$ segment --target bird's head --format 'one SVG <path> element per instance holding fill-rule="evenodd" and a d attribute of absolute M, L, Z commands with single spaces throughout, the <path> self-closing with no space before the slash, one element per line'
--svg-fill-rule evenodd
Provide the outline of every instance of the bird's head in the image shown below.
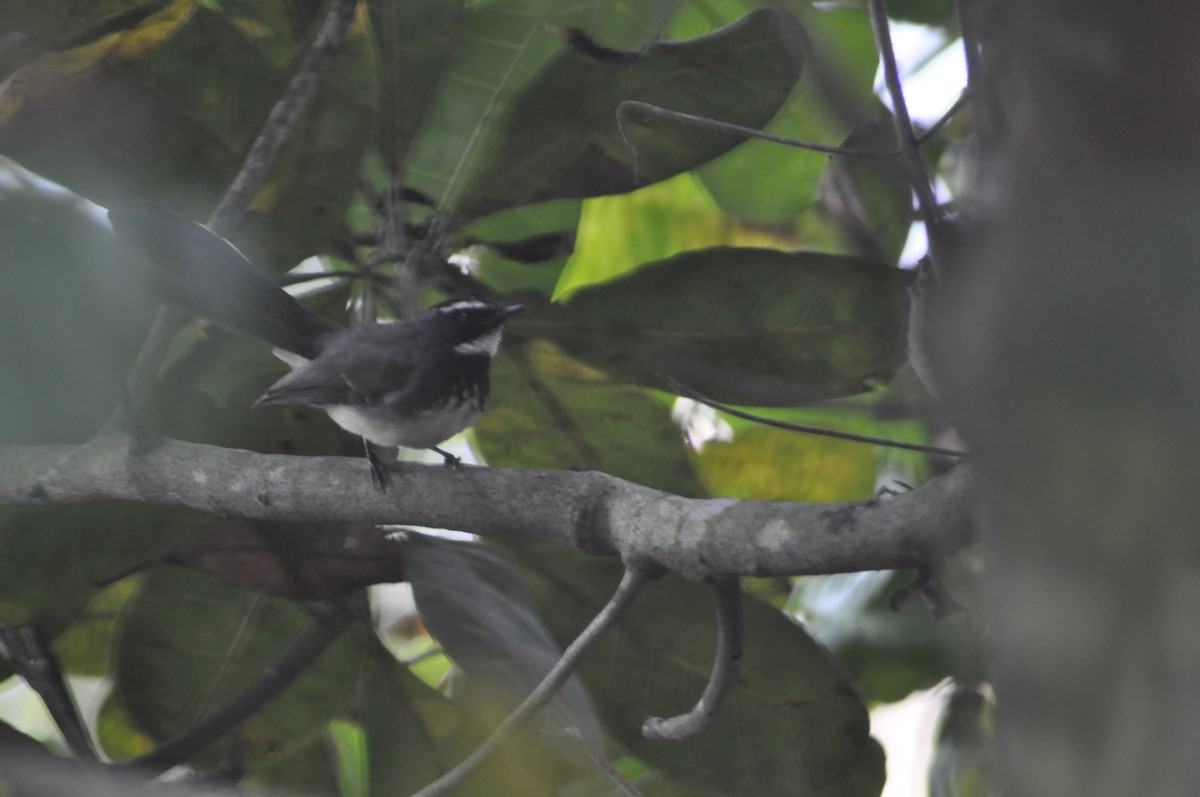
<path fill-rule="evenodd" d="M 436 324 L 443 338 L 449 340 L 455 351 L 460 354 L 477 354 L 493 357 L 499 348 L 504 323 L 508 317 L 524 309 L 522 305 L 504 305 L 474 298 L 456 298 L 441 302 L 427 311 L 428 319 Z"/>

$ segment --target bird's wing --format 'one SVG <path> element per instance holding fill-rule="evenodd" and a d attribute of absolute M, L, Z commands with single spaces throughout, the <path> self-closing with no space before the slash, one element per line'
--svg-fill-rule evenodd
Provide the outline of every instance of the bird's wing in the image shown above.
<path fill-rule="evenodd" d="M 410 390 L 419 373 L 419 356 L 399 324 L 372 324 L 348 330 L 331 339 L 317 358 L 301 365 L 274 384 L 255 404 L 290 404 L 371 406 L 389 402 Z"/>

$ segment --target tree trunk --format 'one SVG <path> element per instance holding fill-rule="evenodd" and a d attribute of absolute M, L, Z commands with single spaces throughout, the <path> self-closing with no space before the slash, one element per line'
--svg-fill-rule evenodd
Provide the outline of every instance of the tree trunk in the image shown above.
<path fill-rule="evenodd" d="M 981 471 L 981 540 L 987 560 L 984 611 L 998 705 L 997 733 L 1006 795 L 1200 795 L 1200 267 L 1200 4 L 963 0 L 980 22 L 980 99 L 1001 114 L 988 131 L 978 190 L 964 213 L 964 245 L 943 270 L 930 343 L 941 397 L 975 450 Z"/>

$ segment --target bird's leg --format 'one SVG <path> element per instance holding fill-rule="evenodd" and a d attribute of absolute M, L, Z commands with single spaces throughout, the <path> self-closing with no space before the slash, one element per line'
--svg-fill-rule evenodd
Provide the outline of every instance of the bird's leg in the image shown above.
<path fill-rule="evenodd" d="M 362 437 L 364 448 L 370 471 L 372 482 L 382 491 L 386 491 L 386 469 L 368 440 L 365 436 Z"/>
<path fill-rule="evenodd" d="M 430 449 L 444 457 L 444 466 L 453 469 L 461 466 L 461 459 L 458 457 L 436 446 L 431 446 Z"/>

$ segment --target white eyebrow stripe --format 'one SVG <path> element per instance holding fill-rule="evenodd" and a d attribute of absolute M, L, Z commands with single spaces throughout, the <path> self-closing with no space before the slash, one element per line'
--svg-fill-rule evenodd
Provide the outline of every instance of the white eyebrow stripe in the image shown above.
<path fill-rule="evenodd" d="M 444 306 L 437 309 L 438 313 L 447 313 L 467 309 L 488 309 L 489 305 L 487 303 L 477 299 L 463 299 Z"/>

